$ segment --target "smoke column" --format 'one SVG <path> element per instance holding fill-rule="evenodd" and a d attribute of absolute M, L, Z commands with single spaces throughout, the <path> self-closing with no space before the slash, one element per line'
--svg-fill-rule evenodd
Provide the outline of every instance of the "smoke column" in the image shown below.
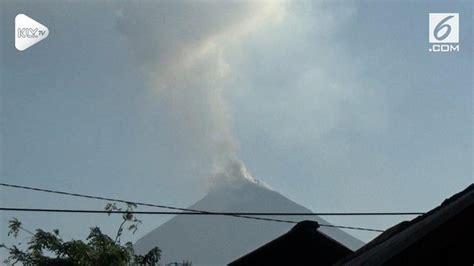
<path fill-rule="evenodd" d="M 195 155 L 209 157 L 211 164 L 209 171 L 212 175 L 211 184 L 226 182 L 242 178 L 255 181 L 237 157 L 238 143 L 232 132 L 231 119 L 222 93 L 226 86 L 226 82 L 232 75 L 233 66 L 228 63 L 225 57 L 227 49 L 233 45 L 238 45 L 239 41 L 250 33 L 261 29 L 267 24 L 281 22 L 284 16 L 284 6 L 275 3 L 227 2 L 201 2 L 197 1 L 187 2 L 171 1 L 156 3 L 125 4 L 117 8 L 117 20 L 119 29 L 125 36 L 133 55 L 153 90 L 159 104 L 164 104 L 175 122 L 176 139 Z"/>

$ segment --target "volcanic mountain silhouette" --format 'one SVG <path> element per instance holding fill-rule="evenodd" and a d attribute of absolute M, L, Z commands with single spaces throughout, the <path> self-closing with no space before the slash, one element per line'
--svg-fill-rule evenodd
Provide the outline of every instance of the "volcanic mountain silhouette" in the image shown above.
<path fill-rule="evenodd" d="M 289 230 L 294 224 L 254 220 L 224 216 L 193 216 L 177 215 L 138 240 L 134 246 L 137 253 L 143 253 L 155 246 L 159 246 L 162 251 L 162 262 L 166 264 L 171 262 L 189 260 L 195 265 L 224 265 L 270 241 Z M 311 212 L 310 210 L 290 200 L 279 193 L 254 180 L 240 179 L 239 181 L 229 182 L 214 188 L 203 198 L 188 208 L 193 209 L 220 212 Z M 353 250 L 363 245 L 361 241 L 337 228 L 327 227 L 320 227 L 321 231 Z M 324 224 L 328 224 L 328 222 L 319 217 L 272 217 L 271 218 L 301 221 L 307 219 L 312 219 Z"/>

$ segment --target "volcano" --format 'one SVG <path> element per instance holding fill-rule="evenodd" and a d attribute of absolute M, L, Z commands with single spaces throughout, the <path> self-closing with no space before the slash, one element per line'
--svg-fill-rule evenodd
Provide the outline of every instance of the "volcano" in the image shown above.
<path fill-rule="evenodd" d="M 182 216 L 178 215 L 158 227 L 137 241 L 134 246 L 137 253 L 143 253 L 155 246 L 159 246 L 162 251 L 162 262 L 167 263 L 188 260 L 194 265 L 224 265 L 270 241 L 289 230 L 294 224 L 255 220 L 225 216 Z M 294 202 L 263 184 L 253 179 L 238 179 L 215 187 L 203 198 L 188 208 L 217 212 L 311 212 L 310 210 Z M 363 245 L 361 241 L 339 229 L 331 227 L 321 227 L 320 230 L 337 241 L 354 250 Z M 305 217 L 274 217 L 270 218 L 300 221 L 310 218 L 322 224 L 328 224 L 328 222 L 317 216 Z"/>

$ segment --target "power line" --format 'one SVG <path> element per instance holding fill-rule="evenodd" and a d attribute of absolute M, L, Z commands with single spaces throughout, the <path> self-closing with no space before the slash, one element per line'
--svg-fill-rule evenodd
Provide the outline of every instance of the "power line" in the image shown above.
<path fill-rule="evenodd" d="M 319 224 L 320 226 L 327 227 L 331 227 L 343 229 L 358 230 L 362 231 L 379 232 L 384 232 L 384 230 L 378 229 L 369 228 L 361 227 L 343 226 L 339 225 L 327 224 Z"/>
<path fill-rule="evenodd" d="M 155 204 L 140 202 L 130 201 L 119 199 L 107 197 L 95 196 L 83 194 L 67 192 L 63 191 L 47 189 L 28 186 L 17 185 L 4 183 L 0 183 L 0 186 L 15 188 L 21 189 L 30 190 L 41 192 L 57 194 L 76 197 L 92 199 L 106 201 L 111 201 L 115 202 L 126 203 L 124 204 L 130 203 L 142 206 L 154 207 L 166 209 L 185 211 L 200 212 L 205 212 L 203 211 L 190 209 L 188 208 L 182 208 L 170 206 Z"/>
<path fill-rule="evenodd" d="M 371 215 L 369 216 L 378 215 L 383 215 L 385 214 L 371 213 L 308 213 L 286 212 L 199 212 L 177 211 L 112 211 L 115 213 L 122 213 L 143 214 L 148 215 L 146 214 L 171 215 L 210 215 L 233 216 L 333 216 L 331 215 L 340 216 L 351 216 L 353 215 L 358 216 Z M 26 208 L 16 208 L 0 207 L 0 211 L 33 211 L 56 212 L 62 212 L 95 213 L 109 213 L 109 211 L 103 210 L 79 210 L 75 209 L 71 211 L 68 209 L 48 209 Z"/>
<path fill-rule="evenodd" d="M 310 212 L 312 213 L 304 212 L 264 212 L 266 213 L 258 212 L 220 212 L 221 215 L 231 215 L 268 216 L 390 216 L 421 215 L 425 212 Z M 171 206 L 132 201 L 129 201 L 120 199 L 97 196 L 54 190 L 40 188 L 28 186 L 15 185 L 4 183 L 0 183 L 0 186 L 23 189 L 56 194 L 92 199 L 107 201 L 111 201 L 123 203 L 130 203 L 142 206 L 153 207 L 197 213 L 208 214 L 214 214 L 216 212 Z M 170 214 L 175 214 L 171 212 Z"/>
<path fill-rule="evenodd" d="M 16 208 L 0 207 L 0 211 L 32 212 L 61 213 L 77 213 L 84 214 L 82 213 L 105 214 L 124 214 L 157 215 L 209 215 L 224 216 L 228 216 L 243 217 L 240 215 L 249 215 L 247 214 L 256 215 L 280 215 L 277 213 L 247 213 L 235 212 L 237 213 L 229 212 L 206 212 L 202 213 L 196 212 L 188 212 L 166 211 L 127 211 L 119 210 L 115 211 L 99 210 L 73 209 L 55 209 L 33 208 Z M 345 229 L 358 230 L 368 231 L 375 232 L 384 232 L 384 230 L 361 227 L 343 226 L 339 225 L 325 224 L 319 224 L 320 226 L 327 227 L 332 227 Z M 295 221 L 284 220 L 276 219 L 272 219 L 269 221 L 277 221 L 295 224 L 298 223 Z M 263 220 L 261 219 L 268 220 L 267 219 L 259 217 L 248 217 L 254 219 Z"/>
<path fill-rule="evenodd" d="M 110 202 L 118 202 L 128 204 L 133 204 L 141 206 L 153 207 L 166 209 L 183 211 L 199 213 L 206 213 L 210 214 L 214 212 L 205 211 L 187 208 L 183 208 L 171 206 L 155 204 L 140 202 L 132 201 L 128 201 L 120 199 L 105 197 L 88 195 L 84 194 L 74 193 L 56 190 L 46 189 L 28 186 L 24 186 L 4 183 L 0 183 L 0 186 L 22 189 L 35 191 L 62 195 L 76 197 L 91 199 L 100 200 Z M 248 219 L 252 219 L 257 220 L 278 222 L 287 223 L 298 223 L 295 221 L 278 219 L 258 217 L 248 216 L 242 216 L 230 215 L 230 216 Z"/>
<path fill-rule="evenodd" d="M 131 201 L 107 197 L 95 196 L 84 194 L 74 193 L 28 186 L 17 185 L 5 183 L 0 183 L 0 186 L 49 193 L 97 200 L 117 202 L 128 204 L 133 204 L 143 206 L 160 208 L 173 210 L 182 212 L 162 212 L 162 214 L 170 214 L 180 215 L 184 212 L 187 214 L 216 215 L 229 216 L 233 217 L 257 220 L 296 224 L 298 221 L 280 219 L 259 217 L 256 216 L 312 216 L 319 215 L 317 216 L 328 215 L 413 215 L 424 214 L 420 212 L 386 213 L 379 212 L 377 213 L 334 213 L 336 212 L 328 213 L 242 213 L 230 213 L 223 212 L 219 213 L 194 209 L 177 207 L 164 205 L 141 202 Z M 347 229 L 361 230 L 379 232 L 383 232 L 383 230 L 366 228 L 343 226 L 324 224 L 320 224 L 320 226 L 344 228 Z M 9 211 L 14 211 L 12 207 Z M 146 214 L 144 211 L 142 214 Z M 159 214 L 158 212 L 154 214 Z"/>
<path fill-rule="evenodd" d="M 179 211 L 125 211 L 112 211 L 115 213 L 123 213 L 146 214 L 174 215 L 211 215 L 234 216 L 246 215 L 253 216 L 322 216 L 321 213 L 303 213 L 271 212 L 191 212 L 187 211 L 183 212 Z M 49 212 L 47 211 L 58 212 L 68 212 L 72 209 L 48 209 L 26 208 L 12 208 L 0 207 L 0 210 L 11 211 L 42 211 Z M 109 213 L 109 211 L 103 210 L 77 210 L 75 209 L 71 211 L 77 212 L 96 213 Z M 347 213 L 330 213 L 326 215 L 352 215 L 353 214 Z M 324 216 L 327 213 L 322 213 Z M 358 213 L 355 214 L 358 215 Z"/>
<path fill-rule="evenodd" d="M 221 213 L 217 212 L 189 212 L 167 211 L 129 211 L 117 210 L 113 211 L 101 210 L 74 209 L 60 209 L 38 208 L 20 208 L 0 207 L 0 211 L 28 212 L 35 212 L 58 213 L 81 213 L 104 214 L 126 214 L 155 215 L 215 215 L 228 216 L 243 217 L 242 216 L 228 212 Z M 299 222 L 287 220 L 275 219 L 256 217 L 244 217 L 245 218 L 260 220 L 269 221 L 282 222 L 295 224 Z"/>

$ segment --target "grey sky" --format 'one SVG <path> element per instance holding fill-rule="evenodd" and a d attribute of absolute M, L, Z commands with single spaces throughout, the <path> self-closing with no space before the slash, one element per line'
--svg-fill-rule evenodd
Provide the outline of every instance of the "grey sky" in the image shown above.
<path fill-rule="evenodd" d="M 154 11 L 136 4 L 134 8 L 94 2 L 78 3 L 43 3 L 3 1 L 0 6 L 1 166 L 0 177 L 3 182 L 36 186 L 173 205 L 186 206 L 200 198 L 209 186 L 213 158 L 220 156 L 222 139 L 234 142 L 238 156 L 255 176 L 291 199 L 315 211 L 423 211 L 431 209 L 447 197 L 473 182 L 472 96 L 473 80 L 472 39 L 473 35 L 472 6 L 470 2 L 373 2 L 315 3 L 294 2 L 284 5 L 281 19 L 273 13 L 266 20 L 254 22 L 248 31 L 240 32 L 240 22 L 263 16 L 259 7 L 248 7 L 242 4 L 231 8 L 203 2 L 166 6 L 166 15 L 159 16 L 165 4 L 153 4 Z M 68 237 L 83 237 L 88 227 L 98 225 L 112 231 L 119 220 L 100 216 L 25 214 L 1 213 L 3 224 L 12 216 L 18 216 L 28 228 L 58 228 Z M 428 12 L 460 12 L 460 52 L 447 54 L 428 53 Z M 101 208 L 103 203 L 1 189 L 1 206 L 16 207 Z M 165 91 L 157 91 L 154 76 L 161 78 L 185 48 L 192 51 L 208 37 L 215 42 L 206 59 L 186 72 L 172 72 L 179 81 Z M 46 40 L 23 52 L 16 51 L 13 44 L 14 16 L 22 12 L 48 26 L 50 33 Z M 329 218 L 335 224 L 385 228 L 405 218 Z M 132 240 L 148 232 L 168 217 L 143 217 L 144 223 Z M 366 241 L 374 234 L 348 231 Z M 216 83 L 212 74 L 223 69 L 227 72 Z M 217 96 L 208 88 L 216 85 Z"/>

